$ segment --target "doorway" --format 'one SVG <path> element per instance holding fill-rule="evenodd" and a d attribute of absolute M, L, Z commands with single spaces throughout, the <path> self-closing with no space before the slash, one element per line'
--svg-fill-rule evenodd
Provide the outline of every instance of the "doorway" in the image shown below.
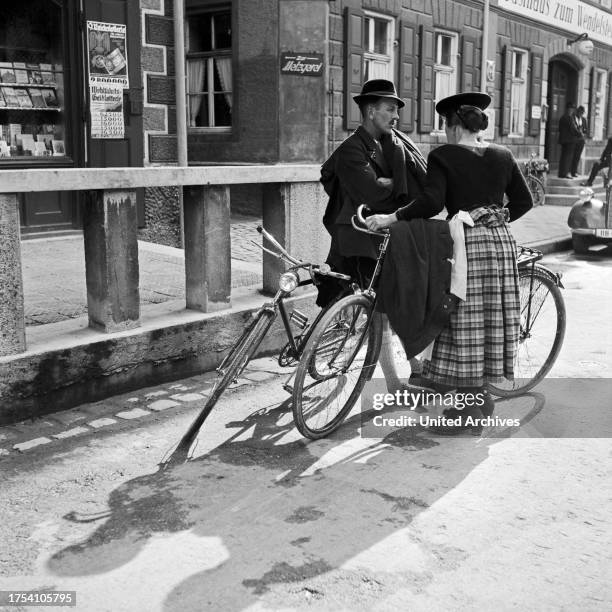
<path fill-rule="evenodd" d="M 578 73 L 577 68 L 561 56 L 553 59 L 549 62 L 548 96 L 547 101 L 549 111 L 546 128 L 545 149 L 545 156 L 549 163 L 552 172 L 558 170 L 561 148 L 558 142 L 558 128 L 559 120 L 565 112 L 567 103 L 572 102 L 577 103 L 577 91 Z"/>

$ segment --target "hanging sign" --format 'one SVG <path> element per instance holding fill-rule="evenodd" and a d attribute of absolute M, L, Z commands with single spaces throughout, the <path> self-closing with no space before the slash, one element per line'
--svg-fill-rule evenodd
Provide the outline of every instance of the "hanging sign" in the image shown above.
<path fill-rule="evenodd" d="M 281 74 L 288 74 L 300 76 L 312 76 L 317 77 L 323 75 L 323 54 L 313 53 L 283 52 L 281 55 Z"/>
<path fill-rule="evenodd" d="M 129 87 L 128 76 L 128 68 L 126 42 L 126 24 L 105 23 L 92 21 L 87 21 L 87 41 L 89 81 L 89 85 L 116 83 L 125 88 Z"/>
<path fill-rule="evenodd" d="M 91 138 L 98 139 L 124 139 L 123 87 L 120 83 L 90 84 L 90 124 Z"/>

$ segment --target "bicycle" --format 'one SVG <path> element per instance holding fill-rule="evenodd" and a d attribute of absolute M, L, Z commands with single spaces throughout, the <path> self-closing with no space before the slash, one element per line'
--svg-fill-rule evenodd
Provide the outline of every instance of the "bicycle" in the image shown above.
<path fill-rule="evenodd" d="M 560 275 L 537 263 L 543 256 L 542 252 L 525 247 L 518 247 L 517 265 L 519 274 L 520 320 L 519 337 L 514 360 L 514 380 L 507 380 L 501 383 L 489 383 L 488 387 L 490 392 L 499 397 L 508 398 L 523 394 L 535 387 L 550 371 L 560 351 L 564 338 L 566 323 L 566 311 L 561 291 L 563 287 Z"/>
<path fill-rule="evenodd" d="M 280 313 L 288 341 L 280 353 L 278 359 L 280 366 L 289 366 L 297 362 L 303 353 L 312 332 L 334 304 L 319 312 L 312 325 L 308 326 L 308 318 L 295 308 L 289 316 L 284 301 L 299 287 L 317 283 L 317 277 L 326 276 L 334 278 L 345 283 L 348 287 L 346 291 L 354 291 L 355 283 L 350 276 L 332 271 L 327 264 L 316 265 L 309 262 L 303 262 L 293 257 L 262 227 L 258 225 L 257 230 L 277 251 L 259 245 L 261 249 L 291 265 L 291 267 L 279 277 L 279 288 L 272 301 L 265 304 L 253 314 L 253 319 L 234 344 L 216 369 L 218 377 L 203 408 L 181 439 L 169 460 L 179 460 L 185 457 L 204 422 L 228 386 L 238 378 L 258 348 Z M 298 270 L 305 270 L 310 274 L 308 278 L 301 281 Z M 303 333 L 295 335 L 291 326 L 292 322 Z M 316 365 L 312 365 L 311 372 L 316 376 Z"/>
<path fill-rule="evenodd" d="M 537 160 L 535 153 L 532 153 L 530 158 L 531 159 L 524 163 L 525 179 L 534 201 L 534 206 L 544 205 L 546 192 L 543 180 L 540 178 L 544 172 L 548 171 L 548 163 L 544 160 Z"/>

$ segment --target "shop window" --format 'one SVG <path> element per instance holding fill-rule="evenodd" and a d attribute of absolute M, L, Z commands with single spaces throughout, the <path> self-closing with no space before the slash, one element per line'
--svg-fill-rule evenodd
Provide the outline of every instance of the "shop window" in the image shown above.
<path fill-rule="evenodd" d="M 203 128 L 217 131 L 230 130 L 232 125 L 232 32 L 230 7 L 212 10 L 188 7 L 186 20 L 187 54 L 186 60 L 187 70 L 188 126 L 193 129 Z"/>
<path fill-rule="evenodd" d="M 445 32 L 435 31 L 434 66 L 434 108 L 438 101 L 446 97 L 457 93 L 457 68 L 458 38 L 456 34 Z M 444 119 L 435 113 L 436 120 L 435 129 L 439 131 L 444 129 Z"/>
<path fill-rule="evenodd" d="M 607 71 L 599 69 L 596 70 L 595 95 L 595 104 L 594 109 L 590 112 L 594 112 L 593 134 L 592 135 L 593 139 L 598 140 L 602 140 L 605 138 L 604 129 L 605 108 L 607 85 Z"/>
<path fill-rule="evenodd" d="M 527 52 L 518 50 L 512 50 L 511 81 L 510 120 L 510 135 L 521 136 L 525 134 L 525 118 L 527 87 L 527 66 L 528 56 Z"/>
<path fill-rule="evenodd" d="M 393 18 L 365 11 L 364 22 L 364 53 L 363 57 L 364 67 L 364 81 L 377 78 L 393 80 L 393 44 L 395 25 Z"/>
<path fill-rule="evenodd" d="M 0 157 L 5 160 L 9 158 L 27 159 L 40 158 L 53 159 L 64 158 L 72 153 L 66 133 L 63 22 L 62 8 L 58 3 L 45 0 L 22 0 L 17 3 L 3 2 L 0 11 Z"/>

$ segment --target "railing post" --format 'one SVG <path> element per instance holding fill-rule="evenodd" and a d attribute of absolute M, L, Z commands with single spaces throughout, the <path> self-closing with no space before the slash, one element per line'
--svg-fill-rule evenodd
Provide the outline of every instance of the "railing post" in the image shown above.
<path fill-rule="evenodd" d="M 25 334 L 23 285 L 21 259 L 19 210 L 18 205 L 18 195 L 12 194 L 0 194 L 0 357 L 26 351 Z"/>
<path fill-rule="evenodd" d="M 92 192 L 84 212 L 84 238 L 89 325 L 109 332 L 113 332 L 140 326 L 139 277 L 136 205 L 136 192 L 128 190 L 101 190 Z"/>
<path fill-rule="evenodd" d="M 293 255 L 302 260 L 320 263 L 324 261 L 329 249 L 329 237 L 323 225 L 322 220 L 326 204 L 326 200 L 321 184 L 312 182 L 265 184 L 263 191 L 263 225 Z M 285 269 L 283 262 L 264 252 L 263 263 L 263 292 L 274 293 L 278 287 L 278 277 Z"/>
<path fill-rule="evenodd" d="M 186 186 L 183 191 L 185 246 L 186 308 L 207 312 L 228 308 L 231 304 L 231 252 L 230 229 L 230 195 L 228 186 Z"/>

